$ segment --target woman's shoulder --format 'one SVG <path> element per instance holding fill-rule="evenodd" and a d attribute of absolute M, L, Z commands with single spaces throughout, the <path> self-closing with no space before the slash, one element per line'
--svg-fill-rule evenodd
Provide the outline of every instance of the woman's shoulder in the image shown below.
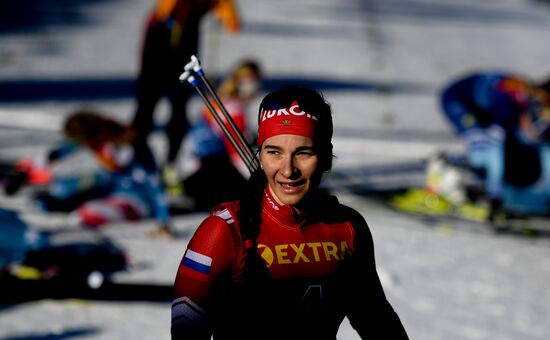
<path fill-rule="evenodd" d="M 216 205 L 210 210 L 210 215 L 214 215 L 218 216 L 223 213 L 227 214 L 228 213 L 232 215 L 232 216 L 236 216 L 237 212 L 239 209 L 239 202 L 237 201 L 226 201 L 228 202 L 223 202 Z"/>
<path fill-rule="evenodd" d="M 229 202 L 218 205 L 214 207 L 201 223 L 195 232 L 195 238 L 206 238 L 208 243 L 226 242 L 239 237 L 238 232 L 238 228 L 235 222 L 236 218 L 235 208 L 233 203 Z"/>
<path fill-rule="evenodd" d="M 210 213 L 203 221 L 197 230 L 196 235 L 199 234 L 203 235 L 209 239 L 211 243 L 230 245 L 233 249 L 237 249 L 241 243 L 241 239 L 242 239 L 239 226 L 237 222 L 237 216 L 238 202 L 226 202 L 218 205 L 211 209 Z"/>
<path fill-rule="evenodd" d="M 206 219 L 216 220 L 218 224 L 222 225 L 233 234 L 239 237 L 240 233 L 238 219 L 239 201 L 230 201 L 228 202 L 220 203 L 211 209 L 209 215 Z"/>
<path fill-rule="evenodd" d="M 224 220 L 228 224 L 235 224 L 237 217 L 237 213 L 239 205 L 237 201 L 232 201 L 228 202 L 221 203 L 212 208 L 210 212 L 210 216 L 214 217 L 218 217 Z"/>

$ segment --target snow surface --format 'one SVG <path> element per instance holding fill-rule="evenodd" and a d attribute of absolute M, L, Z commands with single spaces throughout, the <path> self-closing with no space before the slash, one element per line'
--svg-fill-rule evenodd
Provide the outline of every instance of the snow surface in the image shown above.
<path fill-rule="evenodd" d="M 453 78 L 471 70 L 504 69 L 540 80 L 550 76 L 549 54 L 550 6 L 541 1 L 513 0 L 236 0 L 244 23 L 243 32 L 233 36 L 222 31 L 211 16 L 203 21 L 201 61 L 209 74 L 222 74 L 242 58 L 253 57 L 260 61 L 268 81 L 295 79 L 321 84 L 335 114 L 335 161 L 333 182 L 342 201 L 363 213 L 373 231 L 378 269 L 388 297 L 404 323 L 411 339 L 426 340 L 548 340 L 550 315 L 550 246 L 548 239 L 495 233 L 482 224 L 422 219 L 396 213 L 370 197 L 353 194 L 358 188 L 367 190 L 406 184 L 413 186 L 422 182 L 422 173 L 406 167 L 420 163 L 439 150 L 461 150 L 461 146 L 440 113 L 437 102 L 437 90 Z M 138 70 L 140 40 L 145 16 L 154 0 L 106 0 L 73 2 L 80 21 L 69 25 L 54 21 L 21 31 L 0 32 L 0 81 L 115 79 L 134 79 Z M 170 309 L 169 302 L 70 300 L 48 299 L 0 308 L 0 339 L 161 339 L 169 337 Z M 38 154 L 60 137 L 57 133 L 64 116 L 73 109 L 84 105 L 102 109 L 125 121 L 130 118 L 135 104 L 131 95 L 119 98 L 0 102 L 0 159 L 16 159 L 22 155 Z M 182 236 L 175 240 L 153 239 L 147 234 L 155 227 L 152 222 L 113 225 L 102 232 L 127 249 L 136 267 L 115 277 L 116 282 L 125 283 L 171 285 L 186 242 L 205 214 L 175 215 L 173 223 Z M 17 210 L 33 227 L 52 230 L 63 228 L 68 233 L 80 233 L 66 214 L 43 214 L 25 196 L 1 197 L 0 204 Z M 342 324 L 338 339 L 358 339 L 348 323 Z M 162 155 L 164 143 L 157 137 L 157 151 Z M 165 103 L 159 108 L 159 121 L 167 111 Z"/>

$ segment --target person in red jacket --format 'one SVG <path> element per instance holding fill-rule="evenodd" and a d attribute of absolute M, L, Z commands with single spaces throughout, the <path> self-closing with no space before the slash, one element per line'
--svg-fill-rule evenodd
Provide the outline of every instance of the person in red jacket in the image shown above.
<path fill-rule="evenodd" d="M 338 202 L 337 198 L 319 189 L 322 174 L 332 169 L 332 138 L 333 126 L 331 108 L 319 92 L 305 88 L 289 87 L 269 93 L 260 103 L 258 139 L 261 168 L 252 174 L 239 200 L 221 204 L 214 208 L 198 228 L 188 244 L 178 268 L 174 286 L 171 331 L 172 339 L 222 339 L 334 339 L 345 316 L 363 339 L 408 339 L 404 326 L 386 297 L 376 269 L 373 239 L 366 221 L 359 212 Z"/>

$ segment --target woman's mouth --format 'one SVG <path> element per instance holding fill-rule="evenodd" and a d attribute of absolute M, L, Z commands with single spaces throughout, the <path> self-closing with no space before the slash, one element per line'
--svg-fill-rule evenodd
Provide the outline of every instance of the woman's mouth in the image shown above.
<path fill-rule="evenodd" d="M 286 183 L 279 182 L 281 183 L 279 183 L 282 189 L 286 192 L 293 192 L 297 191 L 303 186 L 304 182 L 303 180 L 299 181 L 292 182 Z"/>

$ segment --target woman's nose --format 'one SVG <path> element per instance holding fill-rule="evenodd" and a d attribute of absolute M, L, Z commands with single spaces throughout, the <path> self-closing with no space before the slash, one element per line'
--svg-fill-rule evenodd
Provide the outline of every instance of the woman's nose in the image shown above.
<path fill-rule="evenodd" d="M 297 168 L 295 166 L 294 161 L 294 157 L 290 156 L 292 157 L 287 157 L 285 158 L 281 167 L 281 171 L 282 175 L 288 178 L 292 177 L 297 172 Z"/>

